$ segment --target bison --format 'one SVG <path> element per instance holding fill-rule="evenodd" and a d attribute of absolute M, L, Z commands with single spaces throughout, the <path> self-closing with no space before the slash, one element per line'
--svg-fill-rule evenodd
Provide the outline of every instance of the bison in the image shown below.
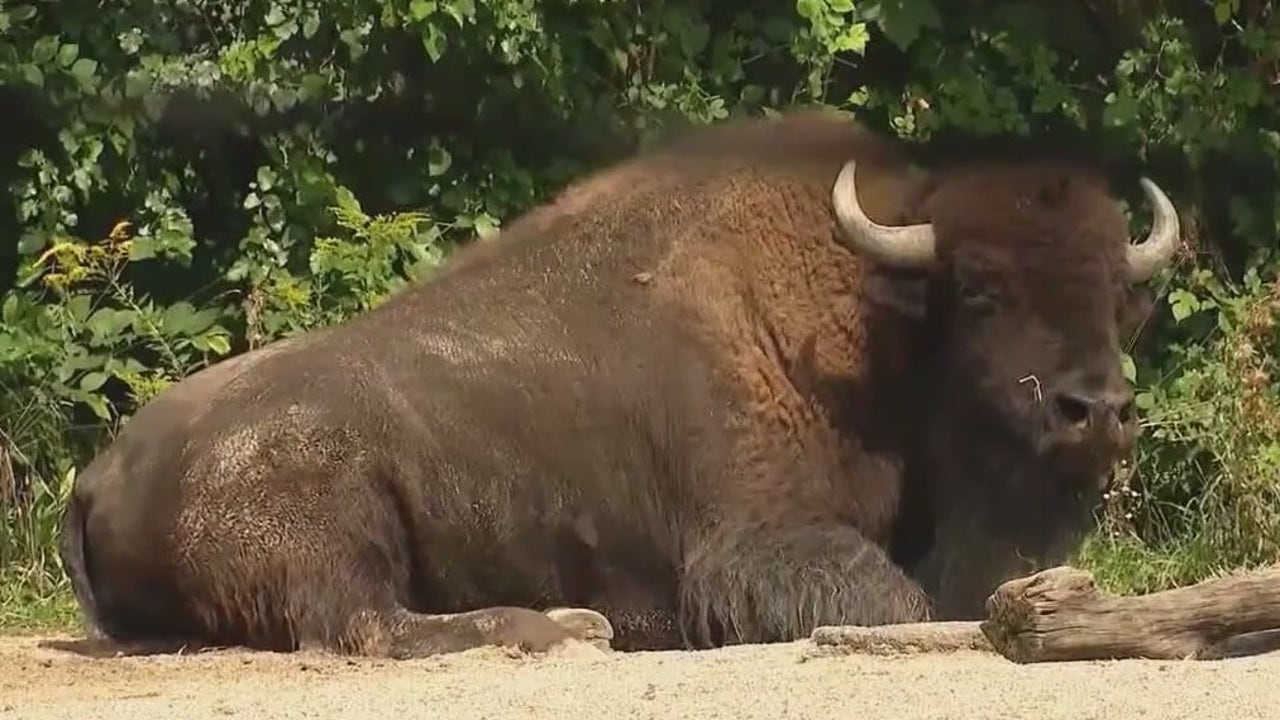
<path fill-rule="evenodd" d="M 496 643 L 541 649 L 571 637 L 610 637 L 619 648 L 666 648 L 796 640 L 821 624 L 873 624 L 974 617 L 998 582 L 1063 558 L 1086 530 L 1112 465 L 1132 449 L 1137 431 L 1130 387 L 1122 375 L 1118 343 L 1149 296 L 1143 284 L 1172 259 L 1180 237 L 1175 207 L 1154 183 L 1141 180 L 1155 219 L 1148 237 L 1131 245 L 1125 217 L 1101 173 L 1079 163 L 1022 157 L 917 169 L 901 146 L 835 114 L 797 110 L 779 119 L 736 121 L 697 131 L 590 176 L 510 224 L 497 239 L 464 248 L 438 273 L 350 321 L 253 350 L 196 373 L 145 405 L 78 477 L 63 521 L 61 554 L 91 633 L 123 641 L 165 641 L 411 657 Z"/>

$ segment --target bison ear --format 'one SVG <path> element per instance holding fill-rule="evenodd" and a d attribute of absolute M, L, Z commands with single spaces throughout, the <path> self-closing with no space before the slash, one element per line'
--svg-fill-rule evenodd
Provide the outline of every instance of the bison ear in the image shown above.
<path fill-rule="evenodd" d="M 864 299 L 880 306 L 888 308 L 906 317 L 914 319 L 923 319 L 926 313 L 927 301 L 927 276 L 917 271 L 912 271 L 876 266 L 864 276 L 862 292 Z"/>

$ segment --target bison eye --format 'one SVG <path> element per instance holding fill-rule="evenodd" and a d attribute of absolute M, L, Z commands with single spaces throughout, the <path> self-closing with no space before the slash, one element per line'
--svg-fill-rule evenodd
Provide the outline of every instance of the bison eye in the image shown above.
<path fill-rule="evenodd" d="M 995 296 L 990 285 L 976 278 L 961 278 L 958 283 L 957 291 L 960 302 L 968 306 L 979 307 L 987 307 L 994 303 Z"/>

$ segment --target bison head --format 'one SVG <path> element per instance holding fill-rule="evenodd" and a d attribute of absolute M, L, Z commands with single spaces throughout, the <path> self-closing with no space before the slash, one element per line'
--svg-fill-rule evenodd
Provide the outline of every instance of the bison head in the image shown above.
<path fill-rule="evenodd" d="M 1121 372 L 1121 341 L 1137 311 L 1151 302 L 1142 284 L 1170 262 L 1178 245 L 1179 225 L 1175 207 L 1157 185 L 1144 177 L 1140 184 L 1155 213 L 1149 236 L 1131 245 L 1125 218 L 1100 178 L 1063 165 L 1007 164 L 965 168 L 934 180 L 920 207 L 930 223 L 890 226 L 871 221 L 859 204 L 853 161 L 838 174 L 832 197 L 841 238 L 852 251 L 914 284 L 923 284 L 927 398 L 918 470 L 930 487 L 934 513 L 932 548 L 917 572 L 943 618 L 979 616 L 984 598 L 1002 581 L 1063 560 L 1085 530 L 1114 463 L 1130 453 L 1138 432 L 1131 388 Z"/>

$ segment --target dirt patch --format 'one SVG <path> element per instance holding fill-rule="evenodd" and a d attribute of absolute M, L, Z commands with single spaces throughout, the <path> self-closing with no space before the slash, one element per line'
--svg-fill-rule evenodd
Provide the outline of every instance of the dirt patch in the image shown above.
<path fill-rule="evenodd" d="M 538 658 L 492 649 L 416 661 L 354 660 L 318 654 L 281 654 L 228 651 L 124 657 L 93 657 L 50 646 L 71 638 L 0 637 L 0 719 L 44 719 L 297 718 L 391 719 L 565 718 L 571 720 L 634 718 L 690 719 L 749 718 L 1025 719 L 1154 718 L 1271 718 L 1280 702 L 1280 655 L 1206 662 L 1128 661 L 1018 666 L 992 654 L 968 650 L 942 654 L 815 656 L 809 643 L 736 647 L 704 652 L 608 653 L 580 643 Z"/>

